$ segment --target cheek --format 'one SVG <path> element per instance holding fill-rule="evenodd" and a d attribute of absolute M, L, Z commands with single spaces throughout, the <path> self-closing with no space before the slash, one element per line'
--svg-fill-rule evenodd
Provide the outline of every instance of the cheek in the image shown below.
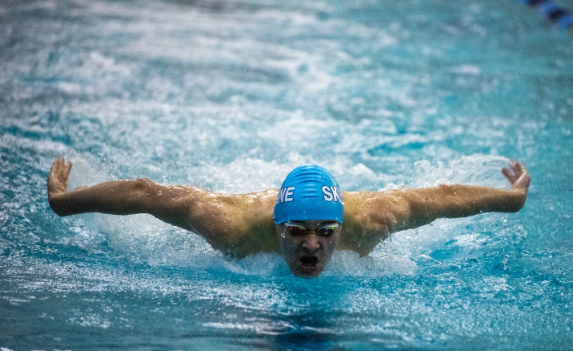
<path fill-rule="evenodd" d="M 338 243 L 340 236 L 338 235 L 333 235 L 325 241 L 325 249 L 326 247 L 328 251 L 334 251 Z"/>
<path fill-rule="evenodd" d="M 285 254 L 292 252 L 296 250 L 296 243 L 291 239 L 285 236 L 279 234 L 279 243 L 281 251 Z"/>
<path fill-rule="evenodd" d="M 296 257 L 297 246 L 291 241 L 293 240 L 284 239 L 280 241 L 280 247 L 282 255 L 283 258 L 291 270 L 296 275 L 295 271 L 292 269 L 296 270 L 297 255 Z"/>
<path fill-rule="evenodd" d="M 285 250 L 290 253 L 292 253 L 296 252 L 298 245 L 299 244 L 295 241 L 297 240 L 285 240 L 284 246 L 285 244 Z"/>
<path fill-rule="evenodd" d="M 336 246 L 336 242 L 333 240 L 329 240 L 325 245 L 325 247 L 328 252 L 332 252 L 334 251 Z"/>

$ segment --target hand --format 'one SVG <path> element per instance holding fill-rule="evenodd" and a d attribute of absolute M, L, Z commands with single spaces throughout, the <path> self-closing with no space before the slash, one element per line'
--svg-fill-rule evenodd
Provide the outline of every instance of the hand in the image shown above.
<path fill-rule="evenodd" d="M 502 172 L 506 178 L 510 181 L 512 189 L 513 190 L 521 191 L 527 194 L 530 183 L 530 177 L 527 171 L 523 165 L 515 161 L 511 160 L 510 163 L 511 170 L 507 168 L 503 168 Z"/>
<path fill-rule="evenodd" d="M 72 163 L 68 161 L 67 164 L 63 158 L 59 158 L 53 162 L 48 178 L 47 182 L 48 192 L 48 197 L 51 201 L 55 195 L 61 194 L 65 194 L 67 191 L 67 183 L 70 172 L 72 168 Z"/>

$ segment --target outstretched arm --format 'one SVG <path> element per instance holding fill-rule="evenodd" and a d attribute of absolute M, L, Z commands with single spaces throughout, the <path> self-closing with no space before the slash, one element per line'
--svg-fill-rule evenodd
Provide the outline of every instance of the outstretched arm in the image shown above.
<path fill-rule="evenodd" d="M 511 190 L 500 189 L 477 186 L 447 185 L 441 185 L 435 188 L 415 189 L 405 192 L 402 196 L 407 205 L 407 210 L 400 214 L 402 217 L 397 226 L 397 230 L 413 228 L 429 223 L 438 218 L 454 218 L 470 216 L 485 212 L 517 212 L 522 208 L 526 200 L 530 181 L 530 177 L 525 168 L 519 163 L 511 161 L 510 165 L 511 169 L 503 168 L 502 172 L 511 183 Z"/>
<path fill-rule="evenodd" d="M 65 216 L 90 212 L 97 212 L 118 215 L 125 215 L 141 213 L 148 213 L 163 221 L 201 235 L 216 249 L 238 256 L 244 256 L 252 251 L 268 251 L 273 249 L 274 226 L 272 220 L 272 210 L 276 196 L 276 190 L 270 190 L 257 193 L 236 195 L 214 193 L 203 189 L 187 186 L 166 186 L 144 179 L 106 182 L 89 187 L 81 187 L 73 191 L 67 191 L 67 182 L 72 166 L 71 162 L 67 162 L 63 159 L 58 159 L 53 163 L 47 182 L 49 203 L 54 212 L 61 216 Z M 254 248 L 248 247 L 247 239 L 254 236 L 259 247 Z M 269 239 L 269 231 L 273 236 Z"/>
<path fill-rule="evenodd" d="M 454 218 L 470 216 L 485 212 L 517 212 L 522 208 L 525 202 L 530 182 L 530 177 L 525 168 L 519 163 L 511 161 L 510 165 L 511 169 L 503 168 L 502 172 L 511 183 L 511 190 L 500 189 L 478 186 L 450 185 L 441 185 L 437 187 L 405 190 L 392 192 L 390 196 L 397 197 L 393 200 L 402 203 L 397 206 L 401 209 L 395 215 L 396 222 L 393 230 L 400 230 L 413 228 L 430 223 L 439 218 Z"/>
<path fill-rule="evenodd" d="M 414 228 L 430 223 L 439 218 L 454 218 L 474 215 L 484 212 L 517 212 L 522 208 L 525 202 L 530 182 L 530 177 L 524 167 L 519 163 L 511 161 L 510 165 L 511 169 L 504 168 L 502 172 L 511 183 L 511 190 L 498 189 L 479 186 L 449 185 L 442 185 L 430 188 L 410 189 L 402 189 L 378 193 L 370 192 L 350 192 L 343 195 L 347 205 L 345 209 L 345 226 L 354 232 L 346 244 L 349 248 L 358 247 L 360 243 L 368 242 L 363 252 L 371 250 L 379 241 L 385 239 L 391 232 Z"/>
<path fill-rule="evenodd" d="M 60 216 L 64 216 L 92 212 L 97 212 L 118 215 L 125 215 L 141 213 L 150 213 L 165 221 L 180 226 L 189 227 L 184 223 L 188 216 L 187 209 L 190 200 L 200 200 L 202 196 L 206 196 L 207 191 L 192 187 L 174 186 L 170 187 L 157 184 L 147 179 L 143 179 L 106 182 L 89 187 L 80 187 L 73 191 L 67 191 L 67 181 L 72 168 L 72 163 L 58 158 L 53 164 L 47 182 L 49 203 L 54 212 Z"/>

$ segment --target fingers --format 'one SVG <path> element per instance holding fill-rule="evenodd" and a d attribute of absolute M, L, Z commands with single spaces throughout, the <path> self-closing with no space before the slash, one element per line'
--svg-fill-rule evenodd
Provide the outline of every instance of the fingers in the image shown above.
<path fill-rule="evenodd" d="M 513 160 L 510 160 L 509 164 L 511 169 L 505 168 L 502 169 L 502 172 L 506 178 L 511 182 L 512 189 L 524 189 L 527 191 L 530 182 L 530 178 L 524 166 L 520 163 Z"/>
<path fill-rule="evenodd" d="M 72 162 L 70 161 L 69 160 L 67 165 L 65 164 L 65 160 L 62 159 L 63 163 L 63 169 L 64 167 L 63 176 L 66 181 L 67 181 L 72 168 Z"/>
<path fill-rule="evenodd" d="M 56 174 L 60 175 L 65 179 L 63 180 L 67 180 L 72 168 L 72 162 L 68 160 L 67 165 L 65 159 L 61 158 L 57 158 L 53 163 L 50 170 L 50 175 L 54 175 Z"/>
<path fill-rule="evenodd" d="M 503 168 L 502 171 L 503 175 L 513 184 L 516 181 L 517 177 L 514 173 L 507 168 Z"/>
<path fill-rule="evenodd" d="M 54 161 L 50 170 L 50 177 L 52 177 L 58 174 L 60 174 L 61 165 L 63 161 L 63 159 L 61 158 L 59 158 Z"/>
<path fill-rule="evenodd" d="M 62 159 L 58 157 L 53 163 L 51 167 L 49 175 L 47 180 L 48 194 L 49 198 L 52 194 L 52 193 L 57 191 L 57 189 L 59 182 L 59 177 L 58 177 L 61 166 L 61 163 Z"/>
<path fill-rule="evenodd" d="M 526 174 L 527 172 L 526 168 L 520 163 L 518 163 L 517 166 L 520 173 L 521 174 Z"/>
<path fill-rule="evenodd" d="M 513 182 L 519 178 L 519 177 L 525 173 L 527 173 L 525 167 L 520 163 L 513 160 L 509 160 L 510 169 L 506 168 L 502 168 L 502 173 L 512 182 Z"/>
<path fill-rule="evenodd" d="M 510 165 L 512 169 L 515 173 L 518 176 L 522 174 L 525 170 L 522 164 L 513 160 L 511 160 L 510 163 Z"/>
<path fill-rule="evenodd" d="M 56 172 L 57 171 L 58 163 L 59 159 L 56 159 L 53 163 L 50 170 L 50 175 Z"/>

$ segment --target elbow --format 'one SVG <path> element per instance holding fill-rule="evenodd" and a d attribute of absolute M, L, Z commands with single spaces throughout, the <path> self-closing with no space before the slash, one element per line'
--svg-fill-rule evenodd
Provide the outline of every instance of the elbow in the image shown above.
<path fill-rule="evenodd" d="M 135 200 L 135 204 L 139 206 L 138 212 L 148 212 L 151 205 L 154 201 L 152 196 L 157 192 L 154 192 L 154 187 L 155 183 L 150 180 L 146 178 L 139 178 L 132 182 L 132 199 Z"/>
<path fill-rule="evenodd" d="M 148 193 L 154 183 L 150 180 L 146 178 L 137 178 L 137 179 L 133 181 L 133 189 L 138 192 L 144 193 Z"/>

